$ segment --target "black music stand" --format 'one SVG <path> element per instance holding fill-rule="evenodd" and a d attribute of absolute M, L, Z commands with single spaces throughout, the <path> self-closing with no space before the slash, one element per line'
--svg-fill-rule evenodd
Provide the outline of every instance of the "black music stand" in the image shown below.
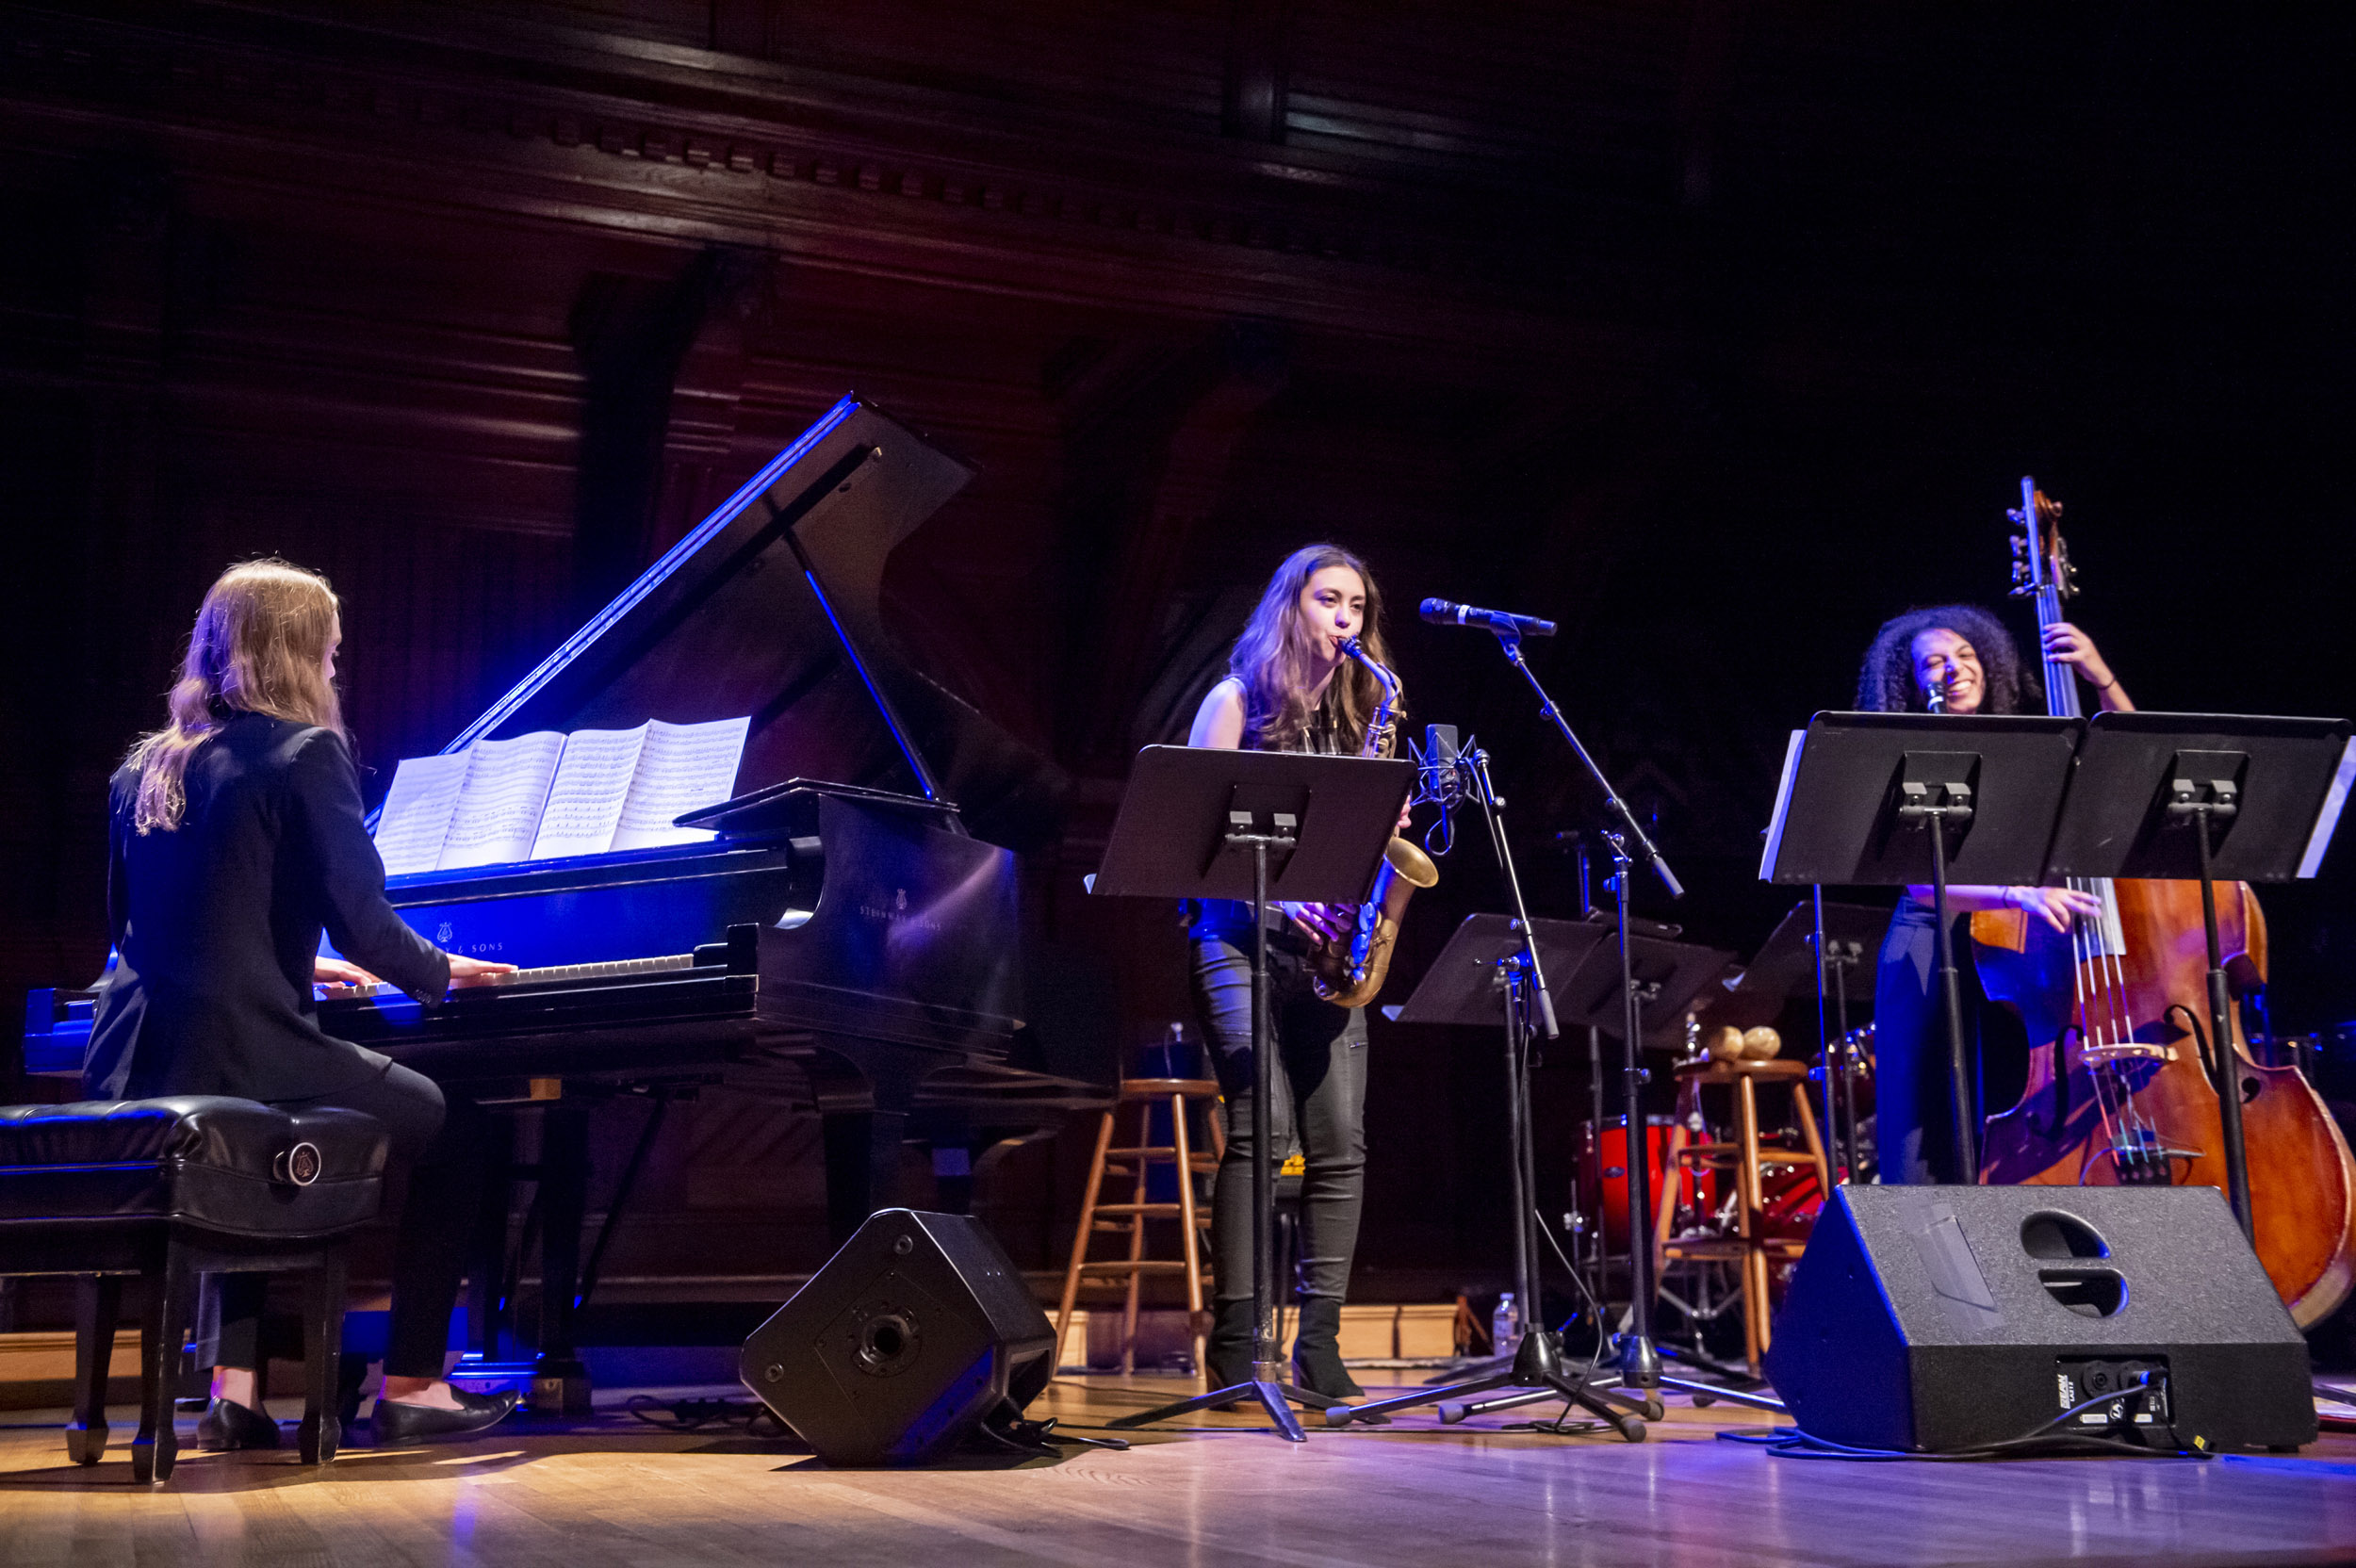
<path fill-rule="evenodd" d="M 1273 1249 L 1275 1165 L 1268 1122 L 1276 1072 L 1268 1022 L 1266 916 L 1270 900 L 1348 904 L 1365 899 L 1417 774 L 1411 760 L 1151 745 L 1138 754 L 1101 868 L 1088 884 L 1093 894 L 1249 901 L 1253 906 L 1252 1027 L 1255 1082 L 1252 1119 L 1252 1141 L 1254 1352 L 1252 1380 L 1110 1422 L 1127 1429 L 1251 1397 L 1264 1406 L 1280 1435 L 1298 1443 L 1306 1437 L 1286 1400 L 1320 1409 L 1339 1402 L 1289 1383 L 1278 1360 Z"/>
<path fill-rule="evenodd" d="M 1512 916 L 1476 913 L 1462 922 L 1404 1005 L 1384 1010 L 1394 1021 L 1411 1023 L 1496 1025 L 1508 983 L 1529 984 L 1526 974 L 1499 967 L 1525 955 L 1524 939 Z M 1570 973 L 1582 961 L 1591 946 L 1610 936 L 1609 928 L 1590 923 L 1533 918 L 1530 930 L 1546 972 Z M 1434 1387 L 1462 1380 L 1463 1374 L 1483 1375 L 1513 1364 L 1513 1355 L 1493 1354 L 1427 1380 Z M 1530 1116 L 1527 1084 L 1509 1061 L 1509 1126 L 1515 1126 Z M 1535 1200 L 1535 1176 L 1517 1160 L 1514 1178 L 1519 1193 L 1514 1211 L 1530 1217 Z M 1538 1256 L 1531 1220 L 1515 1233 L 1517 1290 L 1525 1289 L 1522 1256 Z M 1601 1084 L 1600 1056 L 1591 1052 L 1591 1063 Z M 1508 1134 L 1511 1146 L 1517 1152 L 1524 1140 Z M 1534 1299 L 1524 1295 L 1525 1312 L 1534 1309 Z"/>
<path fill-rule="evenodd" d="M 1399 1022 L 1493 1026 L 1498 1022 L 1509 985 L 1530 986 L 1523 970 L 1502 967 L 1525 956 L 1525 940 L 1513 916 L 1474 913 L 1462 922 L 1404 1005 L 1385 1012 Z M 1516 1155 L 1513 1173 L 1514 1210 L 1525 1221 L 1515 1232 L 1515 1282 L 1527 1314 L 1535 1311 L 1536 1298 L 1527 1294 L 1534 1275 L 1523 1263 L 1538 1257 L 1533 1217 L 1536 1189 L 1533 1169 L 1519 1156 L 1529 1141 L 1516 1131 L 1527 1123 L 1534 1136 L 1527 1076 L 1509 1055 L 1509 1149 Z M 1610 928 L 1589 922 L 1532 918 L 1530 931 L 1546 972 L 1568 974 L 1578 968 L 1593 946 L 1610 937 Z M 1482 1375 L 1513 1365 L 1514 1355 L 1494 1353 L 1427 1380 L 1434 1387 L 1461 1381 L 1464 1374 Z M 1601 1082 L 1600 1056 L 1591 1053 L 1591 1065 Z M 1522 1045 L 1527 1048 L 1530 1033 L 1525 1024 Z"/>
<path fill-rule="evenodd" d="M 1530 1092 L 1530 1054 L 1535 990 L 1529 956 L 1534 947 L 1541 970 L 1563 975 L 1582 972 L 1612 933 L 1607 925 L 1559 920 L 1520 921 L 1501 914 L 1467 915 L 1398 1016 L 1400 1022 L 1505 1026 L 1516 1286 L 1528 1315 L 1520 1345 L 1508 1366 L 1471 1380 L 1357 1406 L 1336 1403 L 1325 1411 L 1329 1426 L 1385 1419 L 1391 1411 L 1444 1403 L 1443 1420 L 1454 1421 L 1473 1410 L 1454 1408 L 1456 1400 L 1499 1389 L 1516 1389 L 1511 1404 L 1562 1398 L 1612 1426 L 1628 1442 L 1644 1441 L 1644 1422 L 1608 1402 L 1614 1397 L 1565 1367 L 1559 1340 L 1546 1325 L 1540 1305 L 1537 1240 L 1534 1234 L 1534 1142 Z"/>
<path fill-rule="evenodd" d="M 1947 894 L 1949 883 L 2033 884 L 2040 882 L 2071 763 L 2086 727 L 2083 720 L 2037 716 L 1841 712 L 1817 714 L 1806 731 L 1794 732 L 1787 756 L 1761 866 L 1761 880 L 1786 884 L 1931 885 L 1938 925 L 1938 972 L 1947 1028 L 1956 1154 L 1966 1182 L 1978 1172 L 1972 1090 Z"/>
<path fill-rule="evenodd" d="M 2278 882 L 2315 876 L 2356 776 L 2356 747 L 2348 720 L 2103 711 L 2090 721 L 2049 858 L 2048 874 L 2056 876 L 2200 880 L 2206 939 L 2210 1056 L 2206 1066 L 2218 1094 L 2229 1202 L 2246 1235 L 2252 1224 L 2227 979 L 2223 969 L 2214 881 Z"/>
<path fill-rule="evenodd" d="M 1628 967 L 1635 989 L 1643 1044 L 1658 1049 L 1673 1049 L 1682 1038 L 1664 1036 L 1641 1022 L 1646 1013 L 1662 1020 L 1673 1018 L 1717 980 L 1733 958 L 1733 953 L 1665 938 L 1631 933 Z M 1613 1038 L 1624 1037 L 1627 1026 L 1622 993 L 1622 972 L 1615 950 L 1590 955 L 1586 962 L 1559 986 L 1559 1016 L 1567 1025 L 1595 1027 Z M 1601 933 L 1610 937 L 1611 927 L 1602 926 Z"/>
<path fill-rule="evenodd" d="M 1815 991 L 1818 1006 L 1824 1120 L 1848 1180 L 1855 1180 L 1861 1160 L 1854 1083 L 1861 1069 L 1850 1022 L 1850 980 L 1861 966 L 1870 976 L 1866 955 L 1876 950 L 1890 922 L 1890 911 L 1878 907 L 1825 901 L 1820 886 L 1810 898 L 1795 905 L 1771 934 L 1746 970 L 1733 995 L 1755 991 L 1761 1004 L 1772 999 L 1778 1006 L 1805 984 Z"/>

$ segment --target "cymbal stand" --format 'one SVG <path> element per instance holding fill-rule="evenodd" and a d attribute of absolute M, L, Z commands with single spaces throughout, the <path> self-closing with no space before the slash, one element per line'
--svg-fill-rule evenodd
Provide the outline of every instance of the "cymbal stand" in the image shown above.
<path fill-rule="evenodd" d="M 1815 927 L 1811 941 L 1816 964 L 1826 1126 L 1831 1129 L 1846 1182 L 1861 1179 L 1861 1146 L 1857 1129 L 1856 1080 L 1861 1069 L 1858 1043 L 1850 1027 L 1847 986 L 1850 973 L 1862 960 L 1862 950 L 1853 942 L 1828 940 L 1825 927 L 1822 884 L 1813 887 Z"/>

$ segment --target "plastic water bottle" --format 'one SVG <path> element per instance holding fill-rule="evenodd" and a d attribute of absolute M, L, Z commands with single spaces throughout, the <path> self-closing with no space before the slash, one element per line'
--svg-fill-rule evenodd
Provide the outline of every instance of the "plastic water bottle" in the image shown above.
<path fill-rule="evenodd" d="M 1493 1354 L 1502 1357 L 1511 1357 L 1516 1353 L 1522 1335 L 1520 1310 L 1513 1292 L 1506 1292 L 1501 1295 L 1494 1313 L 1492 1322 Z"/>

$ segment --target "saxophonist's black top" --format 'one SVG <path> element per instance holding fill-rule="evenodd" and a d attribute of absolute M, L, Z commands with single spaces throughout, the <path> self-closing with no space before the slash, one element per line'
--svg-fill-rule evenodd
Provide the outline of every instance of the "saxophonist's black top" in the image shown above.
<path fill-rule="evenodd" d="M 384 1072 L 386 1058 L 324 1034 L 317 1021 L 311 972 L 323 928 L 345 956 L 431 1005 L 449 987 L 449 958 L 402 923 L 384 897 L 383 866 L 364 824 L 354 765 L 343 739 L 333 731 L 254 712 L 235 712 L 188 758 L 185 815 L 175 830 L 135 831 L 139 772 L 127 763 L 110 781 L 109 915 L 118 959 L 101 986 L 84 1072 L 85 1093 L 106 1100 L 192 1093 L 286 1101 L 329 1096 Z"/>
<path fill-rule="evenodd" d="M 1182 918 L 1186 922 L 1189 939 L 1249 942 L 1252 926 L 1252 906 L 1248 902 L 1219 899 L 1181 901 Z M 1286 744 L 1269 745 L 1254 738 L 1248 724 L 1239 749 L 1258 749 L 1322 755 L 1342 755 L 1349 749 L 1341 744 L 1338 722 L 1329 704 L 1321 703 L 1310 712 L 1307 724 Z M 1271 906 L 1266 918 L 1272 947 L 1307 951 L 1309 940 L 1283 911 Z"/>

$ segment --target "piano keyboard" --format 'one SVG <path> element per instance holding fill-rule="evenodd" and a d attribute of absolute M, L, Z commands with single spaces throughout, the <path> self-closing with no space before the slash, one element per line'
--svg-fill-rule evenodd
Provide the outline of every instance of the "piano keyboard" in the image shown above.
<path fill-rule="evenodd" d="M 526 969 L 454 981 L 450 994 L 455 999 L 468 991 L 626 977 L 693 969 L 697 961 L 692 953 L 614 961 Z M 380 981 L 366 985 L 331 984 L 315 986 L 315 994 L 319 1001 L 347 1000 L 402 994 L 392 983 Z"/>

